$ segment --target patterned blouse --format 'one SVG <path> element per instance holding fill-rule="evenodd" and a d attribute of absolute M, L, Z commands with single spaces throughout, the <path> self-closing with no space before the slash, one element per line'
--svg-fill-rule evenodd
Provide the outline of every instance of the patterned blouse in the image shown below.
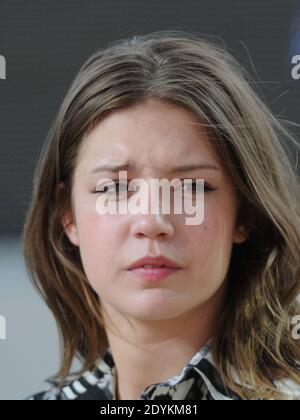
<path fill-rule="evenodd" d="M 171 378 L 165 382 L 151 385 L 146 388 L 139 397 L 139 400 L 237 400 L 242 399 L 233 392 L 224 386 L 215 367 L 209 346 L 207 344 L 197 352 L 183 369 L 180 374 Z M 63 387 L 57 387 L 58 383 L 54 379 L 47 381 L 52 384 L 49 390 L 33 395 L 27 399 L 30 400 L 116 400 L 116 369 L 110 347 L 93 371 L 86 371 L 82 376 L 70 379 L 65 383 Z M 300 386 L 289 380 L 284 380 L 277 384 L 280 389 L 286 394 L 288 399 L 293 399 L 300 400 Z"/>

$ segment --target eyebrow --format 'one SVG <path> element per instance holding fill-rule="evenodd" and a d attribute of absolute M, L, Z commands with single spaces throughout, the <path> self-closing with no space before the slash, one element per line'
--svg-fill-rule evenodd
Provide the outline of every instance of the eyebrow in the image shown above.
<path fill-rule="evenodd" d="M 127 162 L 123 162 L 116 164 L 117 163 L 108 162 L 96 167 L 91 170 L 90 174 L 93 174 L 103 172 L 112 172 L 116 173 L 120 171 L 124 171 L 137 170 L 137 166 L 150 167 L 149 166 L 142 164 L 133 163 L 129 161 L 125 161 Z M 220 170 L 220 168 L 214 164 L 205 162 L 201 162 L 199 163 L 195 163 L 187 164 L 172 168 L 168 170 L 164 170 L 165 172 L 174 173 L 179 173 L 202 169 L 215 170 Z"/>

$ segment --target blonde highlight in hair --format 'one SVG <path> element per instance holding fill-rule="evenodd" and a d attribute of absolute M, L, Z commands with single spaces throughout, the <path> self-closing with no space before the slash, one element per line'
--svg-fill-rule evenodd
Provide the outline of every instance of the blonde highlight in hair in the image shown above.
<path fill-rule="evenodd" d="M 226 304 L 220 316 L 213 342 L 214 354 L 218 369 L 226 386 L 244 399 L 260 399 L 285 398 L 276 385 L 275 381 L 290 377 L 300 385 L 299 371 L 300 345 L 291 335 L 291 321 L 293 316 L 300 313 L 297 297 L 300 291 L 300 182 L 292 162 L 292 154 L 299 146 L 289 130 L 274 116 L 252 88 L 248 74 L 226 50 L 212 41 L 191 32 L 168 30 L 120 40 L 94 53 L 83 65 L 74 79 L 48 135 L 35 173 L 33 193 L 23 232 L 23 251 L 29 275 L 55 316 L 62 338 L 62 364 L 58 375 L 62 383 L 69 373 L 74 356 L 79 356 L 83 362 L 83 370 L 90 369 L 105 352 L 108 344 L 101 308 L 101 300 L 89 284 L 82 265 L 78 248 L 71 244 L 64 231 L 63 218 L 68 210 L 72 219 L 72 194 L 73 176 L 80 146 L 84 140 L 84 135 L 111 112 L 154 98 L 170 102 L 193 111 L 199 120 L 199 125 L 205 126 L 213 134 L 211 140 L 233 181 L 240 200 L 239 217 L 246 224 L 250 234 L 243 244 L 233 245 Z"/>

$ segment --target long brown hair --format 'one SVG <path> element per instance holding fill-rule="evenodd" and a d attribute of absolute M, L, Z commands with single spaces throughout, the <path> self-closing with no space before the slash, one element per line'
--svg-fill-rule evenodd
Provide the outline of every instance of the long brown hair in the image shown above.
<path fill-rule="evenodd" d="M 61 367 L 58 375 L 62 382 L 69 373 L 74 356 L 79 356 L 83 362 L 83 370 L 92 368 L 107 350 L 108 342 L 101 312 L 101 301 L 88 282 L 82 265 L 78 248 L 70 243 L 64 231 L 62 220 L 66 211 L 72 208 L 71 192 L 78 151 L 84 135 L 107 115 L 116 110 L 154 97 L 191 109 L 211 131 L 220 156 L 237 189 L 241 203 L 239 217 L 249 225 L 250 235 L 243 244 L 233 246 L 229 272 L 229 286 L 226 304 L 220 318 L 213 345 L 216 363 L 225 384 L 243 398 L 284 398 L 273 382 L 286 377 L 300 383 L 296 364 L 300 357 L 299 342 L 293 339 L 291 332 L 291 319 L 299 310 L 296 299 L 300 291 L 300 184 L 291 157 L 298 144 L 291 133 L 280 120 L 275 117 L 252 88 L 248 74 L 228 52 L 216 42 L 192 32 L 168 30 L 120 40 L 96 52 L 83 64 L 73 82 L 59 110 L 41 154 L 35 173 L 32 198 L 23 231 L 23 251 L 29 275 L 55 316 L 61 333 L 63 354 Z M 234 377 L 233 368 L 241 383 L 248 386 L 239 386 Z"/>

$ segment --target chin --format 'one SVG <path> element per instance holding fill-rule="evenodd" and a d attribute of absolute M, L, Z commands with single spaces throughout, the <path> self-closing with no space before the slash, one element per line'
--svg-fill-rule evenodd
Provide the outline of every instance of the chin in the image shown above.
<path fill-rule="evenodd" d="M 177 317 L 179 315 L 173 315 L 172 313 L 168 313 L 164 312 L 165 313 L 158 313 L 154 315 L 152 312 L 152 314 L 148 313 L 139 313 L 129 314 L 131 318 L 136 320 L 139 321 L 160 321 L 164 320 L 173 319 Z"/>
<path fill-rule="evenodd" d="M 172 319 L 181 315 L 188 310 L 181 305 L 178 301 L 173 295 L 173 299 L 169 297 L 167 298 L 159 293 L 156 297 L 152 290 L 151 296 L 144 293 L 144 296 L 137 300 L 132 304 L 127 312 L 131 317 L 140 320 L 153 320 Z"/>

